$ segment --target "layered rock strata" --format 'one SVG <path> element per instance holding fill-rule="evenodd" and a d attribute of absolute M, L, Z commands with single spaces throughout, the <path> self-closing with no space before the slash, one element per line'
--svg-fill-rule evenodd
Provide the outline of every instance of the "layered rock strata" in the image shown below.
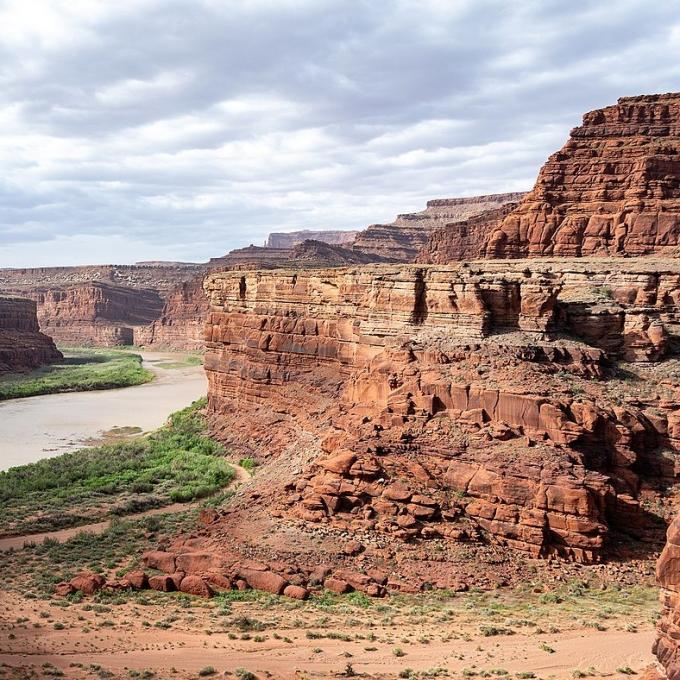
<path fill-rule="evenodd" d="M 36 311 L 36 302 L 26 299 L 0 296 L 0 373 L 30 370 L 46 364 L 60 360 L 64 357 L 57 349 L 52 339 L 40 331 Z"/>
<path fill-rule="evenodd" d="M 358 233 L 357 231 L 321 230 L 322 231 L 308 230 L 288 232 L 274 232 L 269 234 L 264 245 L 267 248 L 284 249 L 290 249 L 305 241 L 310 240 L 336 245 L 344 246 L 349 245 L 354 241 Z"/>
<path fill-rule="evenodd" d="M 159 316 L 163 307 L 163 301 L 157 291 L 149 289 L 136 289 L 105 283 L 90 282 L 61 288 L 56 287 L 31 291 L 30 295 L 36 301 L 41 327 L 59 342 L 66 344 L 109 346 L 135 344 L 135 329 L 141 329 Z"/>
<path fill-rule="evenodd" d="M 400 262 L 413 262 L 428 242 L 428 238 L 433 231 L 449 223 L 468 219 L 491 210 L 495 210 L 506 204 L 518 201 L 524 193 L 509 193 L 460 198 L 436 199 L 428 201 L 424 211 L 399 215 L 394 222 L 387 224 L 374 224 L 359 232 L 352 247 L 363 252 L 376 254 Z"/>
<path fill-rule="evenodd" d="M 549 256 L 631 256 L 649 254 L 676 255 L 680 239 L 680 93 L 620 98 L 615 105 L 584 114 L 583 125 L 572 130 L 568 142 L 551 156 L 541 170 L 533 190 L 508 214 L 496 213 L 481 222 L 451 224 L 436 232 L 420 256 L 420 261 L 441 263 L 469 257 L 514 258 Z"/>
<path fill-rule="evenodd" d="M 159 317 L 146 326 L 133 328 L 134 345 L 149 346 L 167 348 L 178 350 L 202 350 L 204 343 L 204 325 L 209 309 L 208 301 L 202 286 L 203 276 L 199 276 L 187 282 L 183 282 L 169 293 Z"/>
<path fill-rule="evenodd" d="M 680 515 L 677 515 L 667 531 L 667 542 L 657 564 L 657 580 L 661 588 L 660 598 L 662 607 L 661 616 L 657 624 L 657 638 L 655 642 L 653 651 L 664 668 L 668 680 L 678 680 L 680 676 L 680 649 L 679 645 L 680 635 Z"/>
<path fill-rule="evenodd" d="M 231 272 L 209 275 L 204 284 L 212 305 L 206 328 L 209 405 L 214 432 L 237 447 L 263 447 L 274 454 L 307 432 L 320 442 L 320 449 L 293 477 L 281 482 L 276 504 L 283 516 L 384 533 L 407 541 L 438 537 L 462 542 L 483 536 L 538 556 L 554 553 L 581 561 L 600 559 L 613 532 L 623 531 L 639 540 L 659 540 L 660 523 L 639 504 L 646 476 L 674 477 L 678 440 L 675 384 L 669 383 L 667 394 L 638 395 L 629 403 L 612 398 L 604 380 L 614 359 L 646 363 L 663 357 L 677 320 L 680 265 L 670 261 L 666 268 L 636 263 L 593 266 L 575 260 L 531 263 L 482 262 L 446 267 L 388 266 L 325 270 Z"/>

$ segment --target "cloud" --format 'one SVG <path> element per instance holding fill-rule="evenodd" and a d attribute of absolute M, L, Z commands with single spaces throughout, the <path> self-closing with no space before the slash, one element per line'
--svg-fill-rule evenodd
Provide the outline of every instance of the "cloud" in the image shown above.
<path fill-rule="evenodd" d="M 238 246 L 262 242 L 267 232 L 307 228 L 359 228 L 423 206 L 428 198 L 530 188 L 545 157 L 559 148 L 585 111 L 614 103 L 619 96 L 676 90 L 680 77 L 680 2 L 524 0 L 515 4 L 497 0 L 388 0 L 378 3 L 367 0 L 128 0 L 114 4 L 88 0 L 0 0 L 3 35 L 0 57 L 0 267 L 153 259 L 205 260 Z"/>

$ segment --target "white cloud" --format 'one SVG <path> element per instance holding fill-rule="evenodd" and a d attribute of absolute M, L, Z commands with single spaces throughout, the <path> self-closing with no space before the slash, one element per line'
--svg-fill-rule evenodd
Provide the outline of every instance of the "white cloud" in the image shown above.
<path fill-rule="evenodd" d="M 421 209 L 428 198 L 529 188 L 545 158 L 558 148 L 586 110 L 613 103 L 618 96 L 676 89 L 680 78 L 680 0 L 651 5 L 640 0 L 562 2 L 531 0 L 509 4 L 500 0 L 357 1 L 349 6 L 340 0 L 242 0 L 226 3 L 213 0 L 126 0 L 117 3 L 85 0 L 0 0 L 0 164 L 0 266 L 168 259 L 203 260 L 244 244 L 261 242 L 268 231 L 304 228 L 354 228 L 394 218 L 395 213 Z"/>

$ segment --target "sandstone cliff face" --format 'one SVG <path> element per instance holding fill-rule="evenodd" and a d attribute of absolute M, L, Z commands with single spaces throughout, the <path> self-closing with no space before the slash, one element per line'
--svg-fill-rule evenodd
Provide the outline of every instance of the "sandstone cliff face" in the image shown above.
<path fill-rule="evenodd" d="M 62 354 L 58 351 L 51 338 L 40 332 L 36 311 L 36 303 L 30 300 L 18 298 L 0 297 L 0 373 L 28 370 L 63 359 Z"/>
<path fill-rule="evenodd" d="M 373 253 L 400 262 L 414 262 L 421 250 L 427 245 L 430 233 L 448 223 L 464 220 L 520 199 L 524 193 L 506 193 L 464 198 L 436 199 L 427 202 L 427 206 L 424 211 L 399 215 L 393 223 L 371 225 L 358 234 L 354 243 L 354 248 L 368 253 Z"/>
<path fill-rule="evenodd" d="M 678 515 L 670 525 L 667 535 L 667 542 L 657 564 L 657 579 L 661 589 L 661 598 L 662 610 L 661 617 L 657 625 L 658 638 L 655 642 L 653 651 L 665 669 L 668 680 L 675 680 L 680 679 L 680 649 L 677 644 L 680 639 L 680 515 Z"/>
<path fill-rule="evenodd" d="M 183 282 L 169 293 L 159 317 L 147 326 L 134 328 L 134 344 L 181 350 L 202 350 L 204 343 L 204 324 L 209 310 L 208 301 L 202 287 L 203 277 L 202 275 L 187 282 Z"/>
<path fill-rule="evenodd" d="M 675 255 L 680 244 L 680 93 L 621 98 L 616 105 L 587 113 L 581 126 L 572 130 L 570 138 L 561 150 L 551 156 L 541 170 L 533 190 L 508 214 L 492 214 L 481 223 L 452 224 L 436 233 L 421 255 L 421 261 L 439 263 L 472 257 L 513 258 L 544 256 L 597 256 L 657 254 Z"/>
<path fill-rule="evenodd" d="M 272 455 L 309 433 L 321 443 L 317 454 L 276 492 L 276 505 L 283 516 L 377 532 L 405 540 L 441 537 L 460 542 L 482 535 L 537 556 L 554 553 L 582 561 L 600 559 L 612 531 L 623 531 L 645 541 L 658 539 L 659 524 L 639 505 L 645 475 L 674 476 L 680 417 L 672 395 L 639 394 L 629 403 L 613 396 L 603 379 L 608 360 L 618 357 L 645 362 L 662 357 L 667 347 L 667 328 L 677 323 L 680 266 L 670 263 L 666 272 L 635 263 L 586 267 L 578 261 L 523 264 L 485 262 L 453 267 L 383 266 L 329 270 L 225 273 L 209 275 L 204 284 L 212 305 L 206 328 L 209 407 L 215 432 L 237 447 L 266 447 Z"/>
<path fill-rule="evenodd" d="M 303 231 L 285 232 L 278 232 L 270 233 L 264 245 L 265 248 L 286 249 L 291 249 L 305 241 L 310 240 L 317 241 L 333 245 L 350 245 L 355 239 L 358 233 L 357 231 L 338 231 L 324 230 L 320 231 L 310 230 L 301 230 Z"/>
<path fill-rule="evenodd" d="M 178 350 L 196 346 L 204 316 L 198 316 L 190 321 L 193 308 L 205 302 L 202 293 L 183 308 L 180 302 L 184 283 L 202 278 L 205 265 L 159 262 L 130 265 L 112 265 L 26 269 L 0 269 L 0 290 L 36 300 L 40 325 L 60 342 L 73 345 L 111 346 L 142 343 L 150 338 L 158 337 L 163 345 L 175 340 L 179 341 Z M 174 326 L 173 331 L 155 333 L 148 325 L 158 320 L 159 327 Z M 188 339 L 182 338 L 179 328 L 184 323 L 188 334 Z M 168 315 L 175 312 L 179 315 L 175 324 L 170 321 Z M 168 308 L 164 313 L 165 299 L 169 299 Z"/>
<path fill-rule="evenodd" d="M 133 344 L 135 328 L 140 328 L 157 318 L 163 307 L 163 301 L 155 290 L 128 288 L 107 283 L 96 283 L 92 282 L 65 287 L 31 291 L 30 295 L 37 303 L 38 315 L 42 328 L 58 341 L 67 344 L 87 344 L 106 346 Z"/>
<path fill-rule="evenodd" d="M 490 235 L 485 254 L 491 257 L 511 257 L 545 255 L 569 256 L 608 255 L 634 255 L 673 252 L 680 239 L 680 94 L 622 98 L 615 105 L 585 114 L 582 126 L 572 131 L 570 139 L 562 149 L 551 157 L 541 171 L 534 189 L 515 212 L 505 218 L 499 228 Z"/>

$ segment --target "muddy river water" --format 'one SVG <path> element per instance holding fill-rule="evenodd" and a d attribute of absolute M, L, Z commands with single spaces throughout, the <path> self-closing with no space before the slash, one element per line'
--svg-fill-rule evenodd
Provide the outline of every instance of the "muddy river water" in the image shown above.
<path fill-rule="evenodd" d="M 163 424 L 170 413 L 186 406 L 207 393 L 207 383 L 202 365 L 178 368 L 169 367 L 177 360 L 177 354 L 141 351 L 145 367 L 154 372 L 154 380 L 143 385 L 113 390 L 45 395 L 0 402 L 0 470 L 69 452 L 103 439 L 107 433 L 116 428 L 138 428 L 146 432 L 157 428 Z"/>

